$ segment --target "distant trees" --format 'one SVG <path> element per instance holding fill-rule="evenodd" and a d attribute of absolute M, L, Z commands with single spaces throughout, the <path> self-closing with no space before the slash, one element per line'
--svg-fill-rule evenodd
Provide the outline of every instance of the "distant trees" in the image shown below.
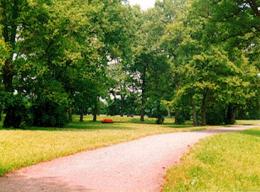
<path fill-rule="evenodd" d="M 147 105 L 151 105 L 154 106 L 153 114 L 149 115 L 154 115 L 158 118 L 157 122 L 161 122 L 160 118 L 162 117 L 161 110 L 161 101 L 167 97 L 170 84 L 169 81 L 171 78 L 171 69 L 167 54 L 160 48 L 160 38 L 165 33 L 166 25 L 174 21 L 175 16 L 174 3 L 173 1 L 165 0 L 161 2 L 158 1 L 153 9 L 148 10 L 147 12 L 143 13 L 138 22 L 139 26 L 136 36 L 137 40 L 134 49 L 134 61 L 131 67 L 131 70 L 135 78 L 136 76 L 137 85 L 139 85 L 140 95 L 140 120 L 144 122 L 144 116 L 149 108 Z"/>
<path fill-rule="evenodd" d="M 195 1 L 187 1 L 188 12 L 180 13 L 178 21 L 173 23 L 168 26 L 168 30 L 163 39 L 163 45 L 170 54 L 174 62 L 176 75 L 182 78 L 177 80 L 178 84 L 173 102 L 176 107 L 180 103 L 187 103 L 182 107 L 187 108 L 187 104 L 191 106 L 193 125 L 218 124 L 231 124 L 235 122 L 235 115 L 238 107 L 247 105 L 247 101 L 257 96 L 257 74 L 259 70 L 258 62 L 254 62 L 249 53 L 259 45 L 256 40 L 259 26 L 259 22 L 248 3 L 244 2 L 230 1 L 223 1 L 201 0 Z"/>
<path fill-rule="evenodd" d="M 4 127 L 20 127 L 24 124 L 31 124 L 39 126 L 62 126 L 71 119 L 71 113 L 77 109 L 83 113 L 87 107 L 91 107 L 94 116 L 96 115 L 98 98 L 106 94 L 107 86 L 106 68 L 108 61 L 116 57 L 123 57 L 127 54 L 128 44 L 130 33 L 127 32 L 128 13 L 129 6 L 122 4 L 121 1 L 95 1 L 91 2 L 78 0 L 74 1 L 40 1 L 14 0 L 10 1 L 4 0 L 0 0 L 1 12 L 0 22 L 1 26 L 1 63 L 3 63 L 1 74 L 3 84 L 4 94 L 1 98 L 1 106 L 4 106 L 6 116 L 4 122 Z"/>
<path fill-rule="evenodd" d="M 173 114 L 177 123 L 183 123 L 188 119 L 193 120 L 194 125 L 234 123 L 236 115 L 241 118 L 259 118 L 259 75 L 260 36 L 259 1 L 255 0 L 217 0 L 169 0 L 157 1 L 155 7 L 144 12 L 137 7 L 130 7 L 126 1 L 115 0 L 111 1 L 105 0 L 86 1 L 80 0 L 57 1 L 19 0 L 0 0 L 0 115 L 5 112 L 4 127 L 21 127 L 25 125 L 48 126 L 62 127 L 71 120 L 73 112 L 79 114 L 82 121 L 85 113 L 92 113 L 94 122 L 100 110 L 112 115 L 125 115 L 140 114 L 140 121 L 144 120 L 145 115 L 157 117 L 157 122 L 162 124 L 164 115 Z"/>

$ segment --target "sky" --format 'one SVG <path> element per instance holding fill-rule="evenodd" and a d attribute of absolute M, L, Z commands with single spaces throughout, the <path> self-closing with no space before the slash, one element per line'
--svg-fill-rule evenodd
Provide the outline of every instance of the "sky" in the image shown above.
<path fill-rule="evenodd" d="M 144 10 L 145 10 L 154 6 L 155 0 L 129 0 L 130 4 L 133 5 L 137 4 L 141 6 L 140 7 Z"/>

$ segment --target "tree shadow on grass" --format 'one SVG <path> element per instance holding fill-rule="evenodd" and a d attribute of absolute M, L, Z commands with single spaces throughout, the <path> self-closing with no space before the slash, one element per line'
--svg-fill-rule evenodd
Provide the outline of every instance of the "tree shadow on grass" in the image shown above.
<path fill-rule="evenodd" d="M 99 121 L 95 122 L 91 121 L 85 121 L 83 122 L 75 121 L 68 124 L 64 127 L 60 128 L 52 127 L 33 127 L 35 126 L 29 127 L 25 127 L 21 129 L 5 128 L 4 129 L 0 123 L 0 130 L 27 130 L 32 131 L 30 130 L 41 131 L 85 131 L 106 130 L 135 130 L 139 128 L 144 125 L 148 125 L 157 126 L 161 128 L 171 128 L 176 129 L 181 128 L 179 129 L 186 128 L 191 128 L 192 126 L 191 124 L 177 125 L 173 123 L 168 123 L 168 122 L 161 125 L 157 125 L 153 120 L 147 120 L 144 122 L 137 121 L 137 119 L 131 119 L 133 120 L 125 121 L 115 121 L 114 123 L 110 124 L 103 124 L 103 123 Z M 153 128 L 152 126 L 151 129 Z"/>
<path fill-rule="evenodd" d="M 240 133 L 243 134 L 254 136 L 260 137 L 260 128 L 259 130 L 253 129 L 249 130 L 246 130 Z"/>
<path fill-rule="evenodd" d="M 182 125 L 172 124 L 173 123 L 169 124 L 171 123 L 167 124 L 168 123 L 164 124 L 165 127 L 172 128 L 190 128 L 193 126 L 191 125 L 186 124 Z"/>
<path fill-rule="evenodd" d="M 128 126 L 124 126 L 124 125 L 120 123 L 108 124 L 103 124 L 100 122 L 93 123 L 93 122 L 72 122 L 74 123 L 70 123 L 64 127 L 60 128 L 54 127 L 33 127 L 35 126 L 29 127 L 25 127 L 20 129 L 8 128 L 4 128 L 1 126 L 0 125 L 0 130 L 25 130 L 34 131 L 32 130 L 39 131 L 86 131 L 105 130 L 128 130 L 135 129 L 134 126 L 132 128 Z"/>
<path fill-rule="evenodd" d="M 145 121 L 140 121 L 140 119 L 138 118 L 132 118 L 130 119 L 124 123 L 128 123 L 131 122 L 129 123 L 140 124 L 156 124 L 156 120 L 157 119 L 153 118 L 148 119 L 150 118 L 143 120 Z"/>
<path fill-rule="evenodd" d="M 117 129 L 124 130 L 134 130 L 140 128 L 144 125 L 149 126 L 149 125 L 153 126 L 157 126 L 161 128 L 191 128 L 192 126 L 191 124 L 177 125 L 173 123 L 165 123 L 161 125 L 147 121 L 143 122 L 136 122 L 134 119 L 133 122 L 131 122 L 117 121 L 111 124 L 104 124 L 98 121 L 96 122 L 89 121 L 83 122 L 73 122 L 64 127 L 64 129 L 78 129 L 97 130 L 113 130 Z M 151 129 L 153 128 L 152 126 Z"/>

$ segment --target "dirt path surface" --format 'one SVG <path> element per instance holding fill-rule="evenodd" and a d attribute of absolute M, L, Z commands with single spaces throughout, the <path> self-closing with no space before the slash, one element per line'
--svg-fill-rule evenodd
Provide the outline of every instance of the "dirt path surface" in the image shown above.
<path fill-rule="evenodd" d="M 151 136 L 125 143 L 123 143 L 91 151 L 84 152 L 40 164 L 19 170 L 0 178 L 0 192 L 86 192 L 90 191 L 105 192 L 155 192 L 160 191 L 164 176 L 167 168 L 178 162 L 183 154 L 194 144 L 204 137 L 221 132 L 239 131 L 249 128 L 253 126 L 242 126 L 244 127 L 221 128 L 216 130 L 193 132 L 187 132 L 167 134 Z"/>

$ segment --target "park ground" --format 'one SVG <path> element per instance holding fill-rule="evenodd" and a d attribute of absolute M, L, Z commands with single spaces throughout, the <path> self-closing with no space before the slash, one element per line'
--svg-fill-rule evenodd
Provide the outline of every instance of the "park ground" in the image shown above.
<path fill-rule="evenodd" d="M 181 192 L 188 191 L 192 192 L 203 191 L 250 191 L 260 191 L 260 144 L 260 128 L 257 128 L 236 133 L 222 134 L 217 135 L 204 139 L 193 147 L 190 152 L 183 157 L 181 163 L 168 170 L 163 192 Z"/>
<path fill-rule="evenodd" d="M 105 117 L 99 117 L 98 122 L 92 122 L 90 116 L 86 116 L 83 122 L 79 122 L 78 116 L 74 116 L 73 121 L 64 128 L 53 128 L 33 127 L 22 130 L 16 129 L 18 130 L 0 128 L 0 149 L 1 153 L 0 160 L 0 176 L 8 172 L 14 171 L 14 170 L 41 162 L 51 160 L 60 157 L 69 155 L 86 150 L 92 150 L 101 147 L 107 146 L 118 143 L 132 140 L 146 136 L 151 135 L 183 131 L 192 131 L 205 129 L 205 127 L 193 127 L 189 124 L 183 125 L 174 125 L 173 119 L 166 119 L 165 125 L 157 125 L 154 118 L 148 119 L 143 123 L 140 122 L 138 117 L 134 118 L 121 117 L 117 116 L 112 118 L 115 123 L 111 124 L 103 124 L 99 121 Z"/>
<path fill-rule="evenodd" d="M 28 166 L 41 162 L 76 153 L 82 151 L 95 149 L 101 147 L 131 140 L 150 135 L 183 131 L 192 131 L 215 128 L 213 127 L 193 127 L 188 123 L 185 125 L 174 125 L 173 119 L 166 119 L 165 125 L 158 125 L 154 124 L 154 119 L 149 119 L 143 123 L 139 123 L 138 118 L 114 117 L 115 124 L 105 124 L 91 122 L 90 117 L 86 117 L 84 122 L 78 122 L 77 117 L 74 117 L 74 122 L 61 129 L 32 127 L 24 130 L 0 129 L 0 149 L 1 153 L 0 160 L 0 175 Z M 260 160 L 258 150 L 260 145 L 259 136 L 259 129 L 256 129 L 240 133 L 236 133 L 213 136 L 201 142 L 188 154 L 183 159 L 180 165 L 169 170 L 166 179 L 165 191 L 182 191 L 213 190 L 220 186 L 223 190 L 236 189 L 242 190 L 245 189 L 256 190 L 259 185 L 260 171 L 257 165 L 257 159 Z M 260 121 L 238 121 L 238 124 L 259 124 Z M 209 174 L 211 179 L 206 184 L 204 180 L 208 180 Z M 105 117 L 100 117 L 100 120 Z M 232 183 L 232 185 L 227 184 Z"/>

